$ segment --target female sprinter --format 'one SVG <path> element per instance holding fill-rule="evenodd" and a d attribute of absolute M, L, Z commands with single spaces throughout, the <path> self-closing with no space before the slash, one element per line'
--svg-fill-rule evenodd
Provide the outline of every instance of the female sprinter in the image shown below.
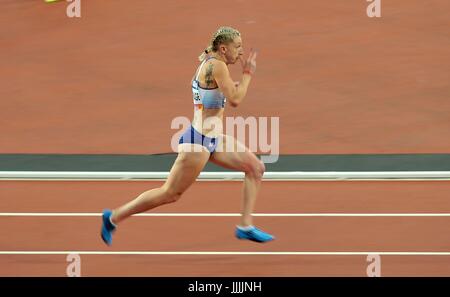
<path fill-rule="evenodd" d="M 162 187 L 146 191 L 130 202 L 112 211 L 108 209 L 103 211 L 101 237 L 106 244 L 111 245 L 113 233 L 120 222 L 134 214 L 145 212 L 161 205 L 177 201 L 196 179 L 208 161 L 226 168 L 245 172 L 245 179 L 243 183 L 243 200 L 241 220 L 235 231 L 236 238 L 246 239 L 258 242 L 267 242 L 275 238 L 252 225 L 252 215 L 257 195 L 265 168 L 263 163 L 241 143 L 229 136 L 222 134 L 222 127 L 206 127 L 205 122 L 212 118 L 222 121 L 226 99 L 234 107 L 240 104 L 246 95 L 252 77 L 256 69 L 256 52 L 251 51 L 247 60 L 242 59 L 243 51 L 241 36 L 238 31 L 230 27 L 221 27 L 213 36 L 209 45 L 199 58 L 201 63 L 192 81 L 192 85 L 194 109 L 194 117 L 190 127 L 184 132 L 179 141 L 178 155 L 167 180 Z M 228 65 L 235 64 L 239 59 L 243 67 L 243 73 L 240 83 L 235 83 L 230 76 Z"/>

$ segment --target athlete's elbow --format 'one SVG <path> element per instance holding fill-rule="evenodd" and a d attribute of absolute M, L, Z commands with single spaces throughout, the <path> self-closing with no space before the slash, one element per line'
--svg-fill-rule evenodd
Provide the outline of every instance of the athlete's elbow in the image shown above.
<path fill-rule="evenodd" d="M 239 105 L 239 102 L 235 101 L 231 101 L 230 99 L 230 105 L 235 108 L 236 107 Z"/>
<path fill-rule="evenodd" d="M 243 98 L 239 96 L 232 96 L 234 97 L 230 97 L 229 100 L 230 104 L 232 107 L 236 107 L 241 103 Z"/>

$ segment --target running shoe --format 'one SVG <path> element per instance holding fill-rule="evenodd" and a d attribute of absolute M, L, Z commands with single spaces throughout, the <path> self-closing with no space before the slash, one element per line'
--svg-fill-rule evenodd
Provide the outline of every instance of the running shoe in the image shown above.
<path fill-rule="evenodd" d="M 101 238 L 107 245 L 111 245 L 112 243 L 112 235 L 114 232 L 116 228 L 114 224 L 112 224 L 111 219 L 112 211 L 108 209 L 107 209 L 103 211 L 102 218 Z"/>
<path fill-rule="evenodd" d="M 253 226 L 250 229 L 246 230 L 242 229 L 238 227 L 236 228 L 236 232 L 235 234 L 238 239 L 245 239 L 261 243 L 270 241 L 275 239 L 275 237 Z"/>

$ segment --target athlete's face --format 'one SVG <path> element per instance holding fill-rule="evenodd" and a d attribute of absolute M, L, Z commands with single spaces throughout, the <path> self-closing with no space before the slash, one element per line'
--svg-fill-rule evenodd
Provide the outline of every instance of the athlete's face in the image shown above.
<path fill-rule="evenodd" d="M 226 46 L 225 55 L 227 64 L 232 64 L 236 63 L 239 59 L 239 57 L 243 55 L 242 39 L 238 36 L 239 37 L 235 37 L 233 41 L 227 45 Z"/>

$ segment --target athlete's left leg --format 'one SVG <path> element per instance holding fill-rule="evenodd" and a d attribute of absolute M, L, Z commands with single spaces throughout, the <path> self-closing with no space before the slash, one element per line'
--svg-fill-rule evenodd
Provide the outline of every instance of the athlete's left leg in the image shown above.
<path fill-rule="evenodd" d="M 274 237 L 257 229 L 253 225 L 252 215 L 255 205 L 257 196 L 265 169 L 264 163 L 258 159 L 256 155 L 247 148 L 241 143 L 232 137 L 227 135 L 221 135 L 220 140 L 219 149 L 212 154 L 209 160 L 220 166 L 234 170 L 243 171 L 245 174 L 243 189 L 243 198 L 241 222 L 236 235 L 240 238 L 249 239 L 262 242 L 272 240 Z M 245 230 L 250 232 L 239 232 Z"/>

